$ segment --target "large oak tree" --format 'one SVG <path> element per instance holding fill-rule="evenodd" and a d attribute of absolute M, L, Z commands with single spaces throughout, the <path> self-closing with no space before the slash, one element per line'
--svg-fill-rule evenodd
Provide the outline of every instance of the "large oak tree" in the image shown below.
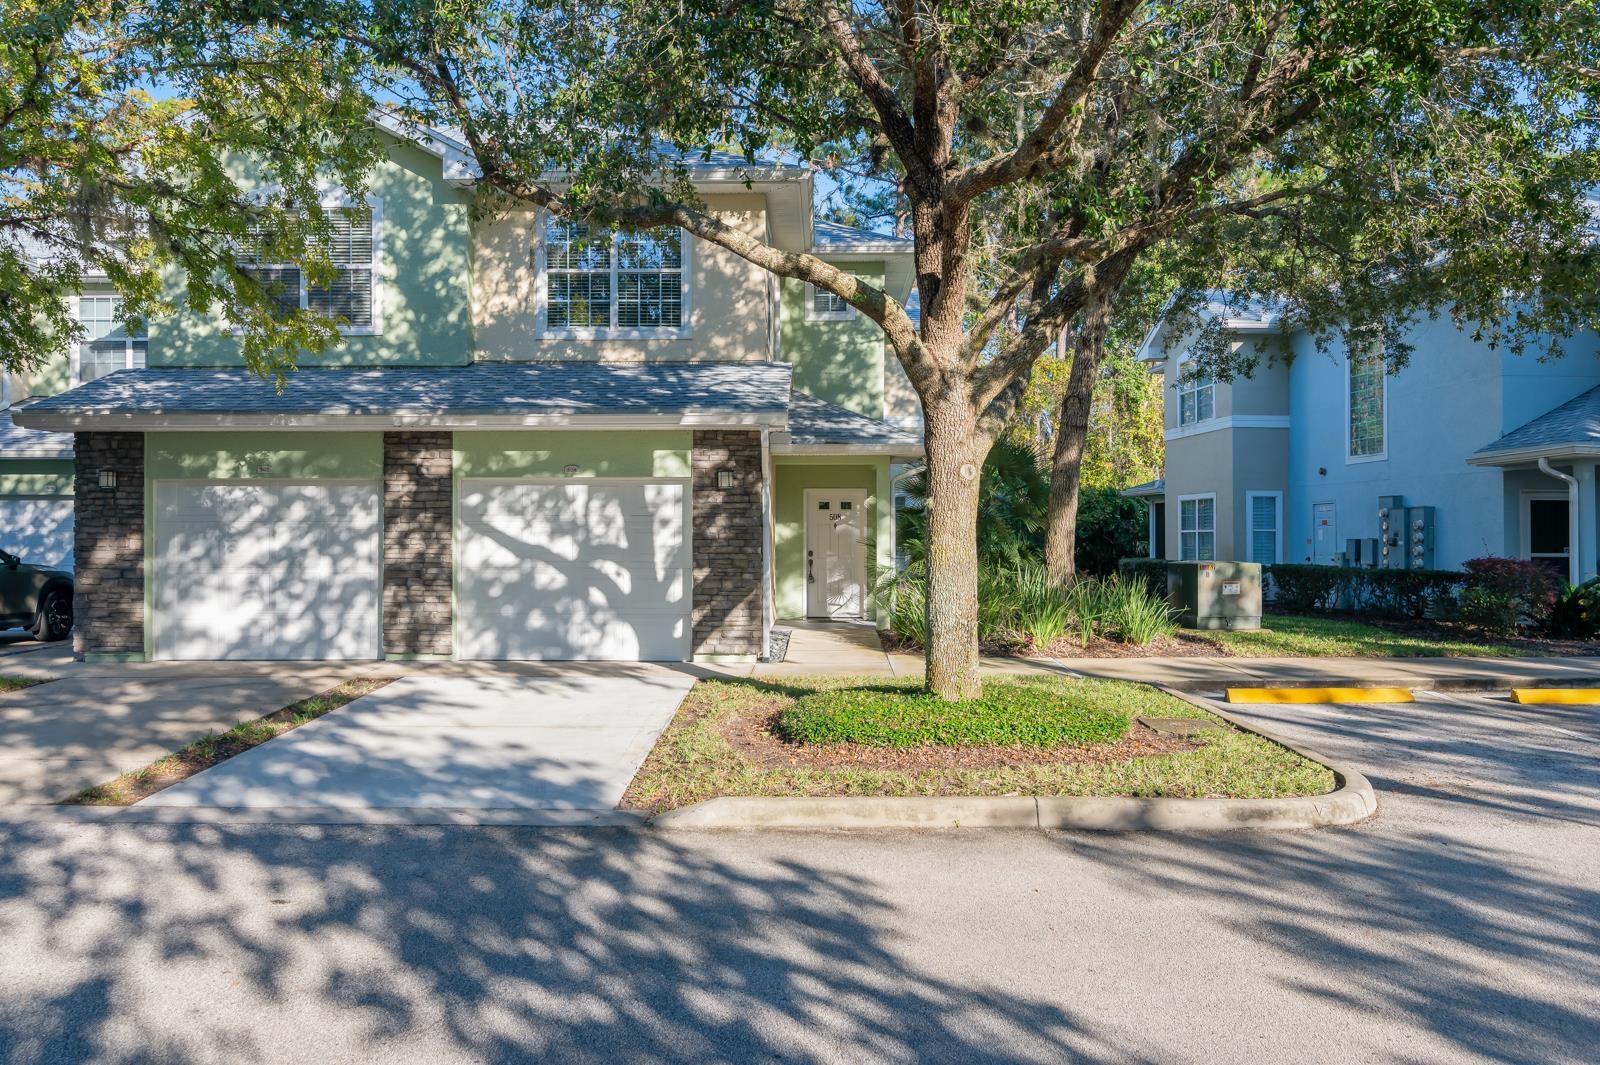
<path fill-rule="evenodd" d="M 1593 4 L 1515 0 L 1180 0 L 973 0 L 966 2 L 823 0 L 614 0 L 399 0 L 295 10 L 311 33 L 334 33 L 365 54 L 420 119 L 457 128 L 478 159 L 484 188 L 508 202 L 618 226 L 676 225 L 773 273 L 834 292 L 879 326 L 922 402 L 928 460 L 928 686 L 948 699 L 977 692 L 975 525 L 981 462 L 1014 410 L 1035 362 L 1066 327 L 1095 331 L 1109 292 L 1147 251 L 1236 218 L 1319 197 L 1350 160 L 1421 150 L 1430 115 L 1487 102 L 1511 124 L 1534 129 L 1588 103 L 1575 81 L 1595 65 Z M 824 169 L 892 182 L 897 209 L 914 240 L 918 320 L 888 293 L 811 254 L 782 250 L 724 223 L 694 195 L 682 155 L 714 146 L 805 159 Z"/>

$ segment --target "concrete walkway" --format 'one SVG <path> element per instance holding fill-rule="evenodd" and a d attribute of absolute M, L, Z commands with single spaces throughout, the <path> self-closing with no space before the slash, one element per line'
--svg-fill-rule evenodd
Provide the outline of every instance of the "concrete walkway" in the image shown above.
<path fill-rule="evenodd" d="M 416 670 L 376 692 L 144 800 L 138 808 L 163 807 L 325 811 L 418 810 L 611 810 L 695 680 L 691 671 L 622 663 L 564 664 L 450 664 Z"/>
<path fill-rule="evenodd" d="M 328 689 L 351 677 L 384 672 L 381 663 L 135 663 L 86 664 L 70 662 L 70 646 L 62 642 L 26 652 L 13 652 L 0 661 L 0 673 L 48 681 L 19 691 L 0 693 L 0 805 L 49 803 L 143 766 L 212 731 L 222 731 Z"/>

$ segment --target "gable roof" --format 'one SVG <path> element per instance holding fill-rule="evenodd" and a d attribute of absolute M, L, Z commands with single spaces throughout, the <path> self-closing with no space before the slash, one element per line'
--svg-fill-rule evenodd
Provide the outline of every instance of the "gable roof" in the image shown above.
<path fill-rule="evenodd" d="M 1540 458 L 1600 457 L 1600 386 L 1596 386 L 1520 426 L 1469 456 L 1468 462 L 1475 465 L 1501 465 L 1534 461 Z"/>
<path fill-rule="evenodd" d="M 1220 320 L 1222 330 L 1232 333 L 1269 333 L 1277 330 L 1282 316 L 1282 306 L 1251 298 L 1242 308 L 1231 307 L 1227 304 L 1225 292 L 1211 292 L 1198 311 L 1199 317 L 1209 320 Z M 1140 345 L 1135 355 L 1136 361 L 1147 363 L 1163 361 L 1167 358 L 1164 342 L 1175 298 L 1168 300 Z"/>
<path fill-rule="evenodd" d="M 290 374 L 283 392 L 246 369 L 142 369 L 118 371 L 64 393 L 30 403 L 15 413 L 27 428 L 71 431 L 85 425 L 98 430 L 251 426 L 288 428 L 469 427 L 585 424 L 593 427 L 646 425 L 781 426 L 787 421 L 792 368 L 786 363 L 599 363 L 499 362 L 459 366 L 307 369 Z"/>

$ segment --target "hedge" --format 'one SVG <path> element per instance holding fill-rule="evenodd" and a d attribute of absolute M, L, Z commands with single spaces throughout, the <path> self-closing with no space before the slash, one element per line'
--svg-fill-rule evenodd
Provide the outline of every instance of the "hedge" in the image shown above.
<path fill-rule="evenodd" d="M 1275 606 L 1289 613 L 1315 613 L 1337 611 L 1356 611 L 1393 618 L 1420 618 L 1431 608 L 1452 606 L 1470 577 L 1462 572 L 1428 570 L 1360 568 L 1283 563 L 1263 566 L 1264 579 L 1269 585 Z M 1168 560 L 1133 558 L 1121 560 L 1118 567 L 1125 576 L 1144 580 L 1154 589 L 1164 593 L 1167 587 Z"/>

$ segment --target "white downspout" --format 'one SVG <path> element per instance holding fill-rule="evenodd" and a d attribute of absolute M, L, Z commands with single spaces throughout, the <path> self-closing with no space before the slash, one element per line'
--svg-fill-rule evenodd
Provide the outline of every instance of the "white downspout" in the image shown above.
<path fill-rule="evenodd" d="M 769 436 L 771 427 L 763 425 L 760 431 L 761 471 L 762 600 L 762 640 L 759 658 L 765 659 L 771 652 L 771 631 L 774 621 L 774 584 L 775 576 L 772 567 L 771 526 L 771 477 L 772 471 Z"/>
<path fill-rule="evenodd" d="M 1576 585 L 1582 583 L 1583 561 L 1581 557 L 1579 482 L 1576 477 L 1557 470 L 1549 463 L 1548 458 L 1541 456 L 1537 461 L 1538 468 L 1544 473 L 1567 483 L 1569 494 L 1569 583 Z M 1528 551 L 1528 545 L 1523 545 L 1524 553 Z"/>

